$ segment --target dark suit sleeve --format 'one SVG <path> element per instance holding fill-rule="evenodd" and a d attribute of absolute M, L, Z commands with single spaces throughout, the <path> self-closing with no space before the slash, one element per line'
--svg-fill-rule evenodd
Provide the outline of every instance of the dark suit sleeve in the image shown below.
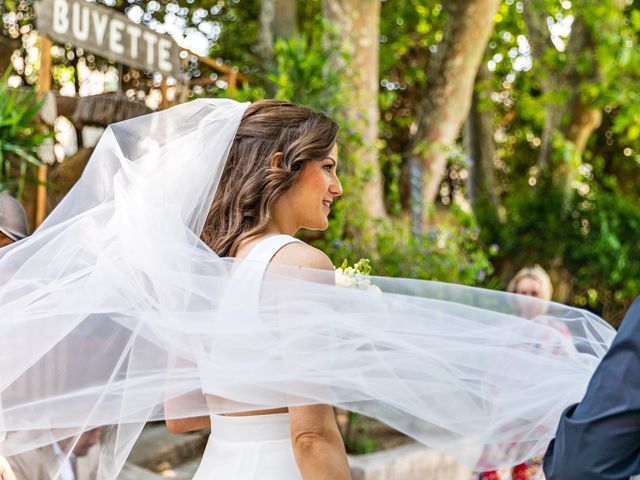
<path fill-rule="evenodd" d="M 544 471 L 548 480 L 626 480 L 640 472 L 640 297 L 638 297 L 626 315 L 611 347 L 594 373 L 582 402 L 568 408 L 562 415 L 555 440 L 551 442 L 544 459 Z"/>

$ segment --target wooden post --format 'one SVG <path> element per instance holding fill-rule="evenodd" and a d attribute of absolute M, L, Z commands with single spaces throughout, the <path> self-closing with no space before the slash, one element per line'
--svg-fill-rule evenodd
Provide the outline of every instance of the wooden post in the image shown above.
<path fill-rule="evenodd" d="M 186 103 L 188 100 L 189 96 L 189 92 L 190 80 L 185 78 L 181 82 L 179 91 L 179 95 L 177 98 L 176 102 L 179 104 Z"/>
<path fill-rule="evenodd" d="M 46 94 L 51 88 L 51 52 L 52 42 L 50 38 L 45 35 L 41 35 L 40 40 L 40 68 L 38 82 L 37 93 L 40 98 Z M 37 176 L 38 184 L 36 188 L 36 201 L 35 224 L 36 229 L 44 219 L 46 215 L 46 198 L 47 190 L 46 186 L 48 169 L 48 165 L 44 163 L 38 167 Z"/>
<path fill-rule="evenodd" d="M 164 110 L 168 108 L 169 106 L 169 101 L 167 95 L 167 91 L 168 87 L 167 82 L 167 77 L 163 75 L 160 87 L 161 93 L 161 100 L 160 109 Z"/>
<path fill-rule="evenodd" d="M 237 77 L 238 73 L 236 69 L 235 68 L 229 72 L 228 87 L 228 94 L 229 98 L 234 98 L 236 90 L 237 84 Z"/>

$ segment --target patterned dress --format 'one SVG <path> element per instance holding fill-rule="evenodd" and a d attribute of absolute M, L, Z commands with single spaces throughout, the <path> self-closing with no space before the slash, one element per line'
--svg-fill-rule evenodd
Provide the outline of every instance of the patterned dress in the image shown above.
<path fill-rule="evenodd" d="M 511 469 L 503 469 L 495 471 L 482 472 L 474 474 L 471 480 L 545 480 L 545 478 L 542 467 L 542 457 L 537 457 L 526 462 L 516 466 Z"/>
<path fill-rule="evenodd" d="M 504 469 L 492 471 L 478 472 L 473 475 L 471 480 L 545 480 L 545 476 L 542 467 L 543 457 L 539 456 L 529 460 L 510 469 Z M 551 336 L 552 331 L 549 331 L 549 337 L 543 337 L 541 343 L 533 346 L 533 348 L 546 348 L 551 353 L 559 356 L 563 356 L 572 354 L 571 341 L 571 334 L 565 323 L 542 316 L 538 316 L 535 321 L 546 325 L 561 333 L 566 338 L 567 344 L 559 344 L 553 347 L 548 346 L 542 347 L 542 345 L 549 345 L 548 341 Z"/>

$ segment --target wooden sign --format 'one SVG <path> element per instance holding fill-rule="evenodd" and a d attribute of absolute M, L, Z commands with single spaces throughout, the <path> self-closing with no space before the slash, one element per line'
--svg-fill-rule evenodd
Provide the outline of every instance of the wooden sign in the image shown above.
<path fill-rule="evenodd" d="M 125 15 L 113 9 L 83 0 L 37 0 L 35 6 L 37 27 L 40 32 L 61 43 L 68 43 L 96 54 L 136 68 L 157 72 L 179 78 L 184 76 L 180 71 L 180 49 L 170 36 L 161 34 L 134 22 Z"/>

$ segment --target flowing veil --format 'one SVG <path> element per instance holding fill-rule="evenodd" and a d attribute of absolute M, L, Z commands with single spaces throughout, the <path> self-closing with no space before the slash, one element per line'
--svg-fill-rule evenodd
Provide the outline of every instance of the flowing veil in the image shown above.
<path fill-rule="evenodd" d="M 100 426 L 105 429 L 98 478 L 114 480 L 146 421 L 327 402 L 374 417 L 469 466 L 486 469 L 516 463 L 544 451 L 566 406 L 581 399 L 592 373 L 615 334 L 604 321 L 585 311 L 495 291 L 418 280 L 370 277 L 373 289 L 348 289 L 334 285 L 334 273 L 270 265 L 258 289 L 249 288 L 232 259 L 218 257 L 199 238 L 239 123 L 247 105 L 227 100 L 198 100 L 160 112 L 112 125 L 105 131 L 80 181 L 32 236 L 0 251 L 0 430 L 7 432 L 0 453 L 9 457 Z"/>

